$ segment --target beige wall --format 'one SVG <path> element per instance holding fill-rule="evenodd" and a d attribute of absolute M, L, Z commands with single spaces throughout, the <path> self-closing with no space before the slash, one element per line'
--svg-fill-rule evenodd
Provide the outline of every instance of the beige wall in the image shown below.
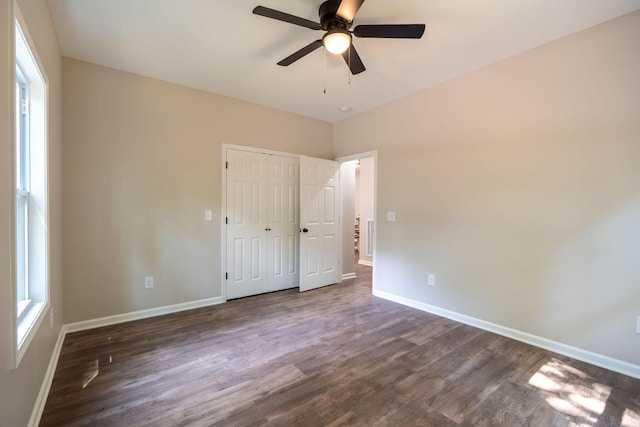
<path fill-rule="evenodd" d="M 376 273 L 378 289 L 636 364 L 640 364 L 640 336 L 635 334 L 635 319 L 640 312 L 640 118 L 640 11 L 623 17 L 478 70 L 334 125 L 334 155 L 341 156 L 378 149 L 378 212 L 397 210 L 397 222 L 378 222 Z M 427 273 L 436 274 L 436 287 L 425 286 Z"/>
<path fill-rule="evenodd" d="M 11 177 L 12 161 L 11 148 L 13 141 L 11 132 L 13 109 L 11 102 L 14 85 L 13 74 L 13 47 L 13 29 L 14 23 L 12 1 L 2 0 L 0 4 L 0 205 L 0 305 L 0 426 L 22 426 L 27 424 L 39 391 L 61 326 L 62 300 L 62 221 L 61 171 L 61 58 L 46 2 L 38 0 L 19 0 L 18 4 L 49 82 L 48 90 L 49 100 L 49 131 L 48 135 L 49 151 L 48 175 L 49 185 L 50 281 L 50 300 L 54 313 L 54 323 L 52 327 L 48 316 L 41 326 L 17 369 L 11 371 L 11 335 L 12 331 L 11 288 L 11 211 L 14 205 L 14 192 Z"/>
<path fill-rule="evenodd" d="M 324 158 L 332 158 L 331 124 L 224 97 L 65 58 L 63 62 L 64 161 L 65 235 L 65 323 L 221 296 L 221 145 L 225 143 L 251 146 Z M 145 290 L 144 286 L 144 276 L 155 276 L 155 289 Z M 213 222 L 204 222 L 204 209 L 214 210 Z"/>

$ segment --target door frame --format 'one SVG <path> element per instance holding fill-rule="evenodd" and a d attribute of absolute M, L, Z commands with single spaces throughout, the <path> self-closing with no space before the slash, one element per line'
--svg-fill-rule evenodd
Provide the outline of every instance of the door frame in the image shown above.
<path fill-rule="evenodd" d="M 223 302 L 227 302 L 227 281 L 226 277 L 227 257 L 226 251 L 227 231 L 225 220 L 227 209 L 227 181 L 226 164 L 227 160 L 226 151 L 229 149 L 261 154 L 274 155 L 299 159 L 301 155 L 291 153 L 253 147 L 222 143 L 221 148 L 221 181 L 222 185 L 221 192 L 220 222 L 221 232 L 221 240 L 220 244 L 221 254 L 221 262 L 220 277 L 222 290 L 221 295 Z"/>
<path fill-rule="evenodd" d="M 301 155 L 286 152 L 240 145 L 223 143 L 221 146 L 221 182 L 222 186 L 221 193 L 220 221 L 221 233 L 221 240 L 220 244 L 221 256 L 220 283 L 222 284 L 221 289 L 221 297 L 225 303 L 227 300 L 227 281 L 225 277 L 226 271 L 226 244 L 227 236 L 225 224 L 227 192 L 226 163 L 226 149 L 232 149 L 256 153 L 276 155 L 298 158 Z M 374 221 L 373 256 L 372 294 L 377 288 L 377 260 L 378 212 L 378 150 L 374 150 L 336 158 L 335 161 L 341 163 L 356 160 L 363 158 L 373 157 L 374 161 Z M 342 275 L 342 252 L 344 248 L 342 244 L 340 247 L 340 259 L 341 277 Z M 344 195 L 340 195 L 340 212 L 342 212 Z"/>
<path fill-rule="evenodd" d="M 374 187 L 373 196 L 374 216 L 373 251 L 372 284 L 372 294 L 377 290 L 377 270 L 376 266 L 378 257 L 377 256 L 378 217 L 379 219 L 377 202 L 378 196 L 378 150 L 373 150 L 356 154 L 335 158 L 340 164 L 365 158 L 373 158 L 374 162 Z M 344 194 L 341 194 L 340 201 L 340 212 L 343 211 Z M 345 251 L 344 243 L 341 247 L 341 260 L 342 258 L 342 251 Z M 343 268 L 342 263 L 341 264 L 341 269 Z M 343 272 L 341 271 L 341 276 Z"/>

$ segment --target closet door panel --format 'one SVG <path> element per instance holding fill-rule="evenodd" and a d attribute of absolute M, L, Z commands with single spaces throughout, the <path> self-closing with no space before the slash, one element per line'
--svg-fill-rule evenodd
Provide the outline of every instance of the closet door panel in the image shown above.
<path fill-rule="evenodd" d="M 269 194 L 267 202 L 268 206 L 268 244 L 269 250 L 267 254 L 268 261 L 269 290 L 272 291 L 297 287 L 299 279 L 298 275 L 299 193 L 299 161 L 296 157 L 268 156 L 268 168 L 269 172 L 268 181 Z"/>
<path fill-rule="evenodd" d="M 227 150 L 227 216 L 228 220 L 226 244 L 227 264 L 227 298 L 229 299 L 268 292 L 267 236 L 266 231 L 268 227 L 267 216 L 267 183 L 268 167 L 267 160 L 264 155 L 236 150 Z"/>

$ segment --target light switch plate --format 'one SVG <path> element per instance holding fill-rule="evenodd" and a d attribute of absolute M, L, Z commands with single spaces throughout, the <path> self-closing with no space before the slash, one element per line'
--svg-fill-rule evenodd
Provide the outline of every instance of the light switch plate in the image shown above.
<path fill-rule="evenodd" d="M 205 210 L 204 217 L 205 221 L 211 221 L 212 219 L 212 211 L 210 210 Z"/>
<path fill-rule="evenodd" d="M 396 220 L 396 215 L 395 211 L 387 211 L 387 221 L 391 222 L 395 222 Z"/>

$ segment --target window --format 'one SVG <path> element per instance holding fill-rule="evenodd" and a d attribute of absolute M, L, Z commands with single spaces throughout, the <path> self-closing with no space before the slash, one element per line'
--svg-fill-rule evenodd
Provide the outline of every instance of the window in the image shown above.
<path fill-rule="evenodd" d="M 16 198 L 16 261 L 17 317 L 21 318 L 29 307 L 31 301 L 29 297 L 28 282 L 28 216 L 29 193 L 27 181 L 27 173 L 29 166 L 29 144 L 27 124 L 28 120 L 27 108 L 28 104 L 27 85 L 25 78 L 19 67 L 16 67 L 16 126 L 15 130 L 16 136 Z"/>
<path fill-rule="evenodd" d="M 14 366 L 18 364 L 45 315 L 48 305 L 48 205 L 47 198 L 46 83 L 33 50 L 29 47 L 28 36 L 21 26 L 19 13 L 16 9 L 15 48 L 16 59 L 15 70 L 15 154 L 14 173 L 15 191 L 14 247 L 15 253 L 15 272 L 14 276 L 15 288 L 15 343 Z"/>

